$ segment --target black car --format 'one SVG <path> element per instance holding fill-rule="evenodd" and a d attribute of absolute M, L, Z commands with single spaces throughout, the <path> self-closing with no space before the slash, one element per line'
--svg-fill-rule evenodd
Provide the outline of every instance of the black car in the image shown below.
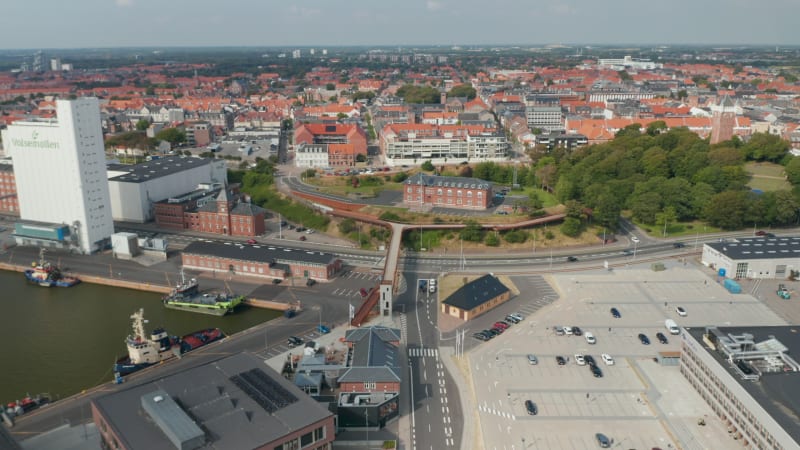
<path fill-rule="evenodd" d="M 668 340 L 666 336 L 662 333 L 660 332 L 656 334 L 656 336 L 657 340 L 662 344 L 668 344 Z"/>
<path fill-rule="evenodd" d="M 287 341 L 288 345 L 292 347 L 300 345 L 302 345 L 304 341 L 301 339 L 295 336 L 290 336 Z"/>
<path fill-rule="evenodd" d="M 611 314 L 614 318 L 621 318 L 621 315 L 618 309 L 614 307 L 613 306 L 610 310 Z"/>
<path fill-rule="evenodd" d="M 581 336 L 583 334 L 581 329 L 579 327 L 575 326 L 573 326 L 572 329 L 573 335 L 577 336 Z"/>
<path fill-rule="evenodd" d="M 645 334 L 641 333 L 639 335 L 638 333 L 638 338 L 643 345 L 650 345 L 650 341 L 648 337 Z"/>
<path fill-rule="evenodd" d="M 584 361 L 587 365 L 591 366 L 595 366 L 597 365 L 595 359 L 590 355 L 584 355 Z"/>
<path fill-rule="evenodd" d="M 566 364 L 566 359 L 562 356 L 556 356 L 556 361 L 558 365 L 562 366 Z"/>
<path fill-rule="evenodd" d="M 314 285 L 317 282 L 313 279 L 308 278 L 306 282 L 306 286 L 310 287 Z"/>
<path fill-rule="evenodd" d="M 488 330 L 484 330 L 485 333 L 489 335 L 490 339 L 500 334 L 499 332 L 498 332 L 494 329 L 490 329 Z"/>
<path fill-rule="evenodd" d="M 503 328 L 499 327 L 494 327 L 490 329 L 494 331 L 498 334 L 502 334 L 505 330 Z"/>
<path fill-rule="evenodd" d="M 681 242 L 675 242 L 677 243 L 673 243 L 673 247 L 677 249 L 684 248 L 685 246 L 685 244 Z"/>
<path fill-rule="evenodd" d="M 482 333 L 478 332 L 479 333 L 474 333 L 472 336 L 477 339 L 484 341 L 488 341 L 490 338 L 486 335 Z"/>
<path fill-rule="evenodd" d="M 306 230 L 307 228 L 302 226 L 298 226 L 297 228 L 296 226 L 296 231 L 298 232 L 302 232 Z"/>
<path fill-rule="evenodd" d="M 596 440 L 598 444 L 601 448 L 609 448 L 611 444 L 611 442 L 609 438 L 608 437 L 601 433 L 597 433 L 595 436 Z"/>
<path fill-rule="evenodd" d="M 578 261 L 578 258 L 574 256 L 568 256 L 566 259 L 567 262 L 574 262 Z"/>
<path fill-rule="evenodd" d="M 525 402 L 525 406 L 527 411 L 529 415 L 537 415 L 538 411 L 536 404 L 530 400 L 526 400 Z"/>
<path fill-rule="evenodd" d="M 275 284 L 280 284 L 282 280 L 277 278 L 276 278 L 272 280 L 272 283 Z"/>
<path fill-rule="evenodd" d="M 599 378 L 603 377 L 603 374 L 601 369 L 596 365 L 590 365 L 589 367 L 594 377 Z"/>

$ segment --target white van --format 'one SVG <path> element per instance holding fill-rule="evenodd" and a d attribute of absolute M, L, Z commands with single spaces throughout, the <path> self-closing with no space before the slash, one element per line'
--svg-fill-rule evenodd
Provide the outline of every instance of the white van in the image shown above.
<path fill-rule="evenodd" d="M 430 279 L 429 282 L 429 293 L 435 293 L 436 291 L 437 286 L 436 285 L 436 279 Z"/>
<path fill-rule="evenodd" d="M 681 332 L 676 322 L 671 319 L 667 319 L 666 321 L 665 319 L 665 325 L 666 329 L 671 333 L 669 334 L 677 335 Z"/>

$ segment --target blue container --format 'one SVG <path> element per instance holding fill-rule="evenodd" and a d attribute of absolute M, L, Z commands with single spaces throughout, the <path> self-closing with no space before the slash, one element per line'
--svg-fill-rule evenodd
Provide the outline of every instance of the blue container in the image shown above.
<path fill-rule="evenodd" d="M 718 271 L 719 276 L 724 277 L 725 277 L 726 273 L 726 269 L 724 268 L 720 268 Z"/>
<path fill-rule="evenodd" d="M 730 293 L 735 294 L 741 293 L 741 287 L 735 280 L 731 279 L 725 279 L 724 283 L 723 284 L 724 286 Z"/>

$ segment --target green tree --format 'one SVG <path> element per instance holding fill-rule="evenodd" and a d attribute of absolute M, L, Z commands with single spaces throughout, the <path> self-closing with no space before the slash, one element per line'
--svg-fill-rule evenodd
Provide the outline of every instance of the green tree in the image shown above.
<path fill-rule="evenodd" d="M 661 212 L 656 214 L 656 219 L 655 223 L 660 226 L 664 230 L 666 230 L 670 223 L 674 225 L 677 220 L 677 214 L 674 207 L 666 206 Z M 663 236 L 666 237 L 666 234 Z"/>
<path fill-rule="evenodd" d="M 137 121 L 135 126 L 136 130 L 141 131 L 145 131 L 150 125 L 150 124 L 149 120 L 145 119 L 141 119 Z"/>
<path fill-rule="evenodd" d="M 565 235 L 571 237 L 576 237 L 580 235 L 582 231 L 583 227 L 582 223 L 579 219 L 572 217 L 566 217 L 563 223 L 560 228 L 561 232 Z"/>
<path fill-rule="evenodd" d="M 397 95 L 402 98 L 408 103 L 412 104 L 423 103 L 427 103 L 431 104 L 440 102 L 440 94 L 438 90 L 430 86 L 419 86 L 407 84 L 397 89 Z"/>
<path fill-rule="evenodd" d="M 481 242 L 483 239 L 483 231 L 481 225 L 475 221 L 470 220 L 465 223 L 465 227 L 460 232 L 460 238 L 465 241 L 476 242 Z"/>
<path fill-rule="evenodd" d="M 631 206 L 632 213 L 635 219 L 647 224 L 655 224 L 656 216 L 662 209 L 662 200 L 660 195 L 656 192 L 647 192 L 636 197 Z"/>
<path fill-rule="evenodd" d="M 434 165 L 433 165 L 431 160 L 427 160 L 423 162 L 421 166 L 421 169 L 427 171 L 434 171 L 435 169 Z"/>
<path fill-rule="evenodd" d="M 500 245 L 500 240 L 496 233 L 497 232 L 487 233 L 484 243 L 488 246 L 496 247 Z"/>
<path fill-rule="evenodd" d="M 616 197 L 611 193 L 600 195 L 593 211 L 593 216 L 596 223 L 612 230 L 616 229 L 619 223 L 619 218 L 622 208 L 622 204 L 617 196 Z"/>
<path fill-rule="evenodd" d="M 726 191 L 714 195 L 709 201 L 705 208 L 704 215 L 709 224 L 728 230 L 732 230 L 741 229 L 745 224 L 745 216 L 747 211 L 748 203 L 747 193 L 743 191 Z"/>
<path fill-rule="evenodd" d="M 800 157 L 794 157 L 789 160 L 785 167 L 785 171 L 787 176 L 788 181 L 794 185 L 800 185 Z"/>
<path fill-rule="evenodd" d="M 661 120 L 651 122 L 646 129 L 646 133 L 651 136 L 656 136 L 667 130 L 667 126 L 665 121 Z"/>
<path fill-rule="evenodd" d="M 186 133 L 176 128 L 166 128 L 157 133 L 154 137 L 158 140 L 161 140 L 169 142 L 173 144 L 181 143 L 186 141 Z"/>
<path fill-rule="evenodd" d="M 356 162 L 365 162 L 367 159 L 366 155 L 360 153 L 356 155 Z"/>
<path fill-rule="evenodd" d="M 356 224 L 355 220 L 348 218 L 339 223 L 338 229 L 343 235 L 347 235 L 351 233 L 356 230 Z"/>
<path fill-rule="evenodd" d="M 653 147 L 645 151 L 641 159 L 643 171 L 646 177 L 669 177 L 669 168 L 667 160 L 667 153 L 659 147 Z"/>
<path fill-rule="evenodd" d="M 754 133 L 742 149 L 749 159 L 760 161 L 766 160 L 775 162 L 780 160 L 786 156 L 790 146 L 788 142 L 784 140 L 779 136 L 766 133 Z"/>
<path fill-rule="evenodd" d="M 329 91 L 332 91 L 336 89 L 336 87 L 334 83 L 328 83 L 325 85 L 325 89 Z"/>
<path fill-rule="evenodd" d="M 773 193 L 774 197 L 774 212 L 771 214 L 775 225 L 789 225 L 795 223 L 800 212 L 800 203 L 795 195 L 789 191 L 777 191 Z"/>
<path fill-rule="evenodd" d="M 453 87 L 448 93 L 448 97 L 465 97 L 469 100 L 476 98 L 477 93 L 476 89 L 469 85 L 465 84 L 461 84 Z"/>

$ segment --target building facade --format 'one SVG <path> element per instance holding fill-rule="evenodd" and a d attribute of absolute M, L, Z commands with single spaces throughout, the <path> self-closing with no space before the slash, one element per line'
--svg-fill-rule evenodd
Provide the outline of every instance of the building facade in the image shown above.
<path fill-rule="evenodd" d="M 16 180 L 12 164 L 6 164 L 0 161 L 0 212 L 16 215 L 19 215 L 19 207 L 16 186 Z"/>
<path fill-rule="evenodd" d="M 75 248 L 86 254 L 92 253 L 108 247 L 114 230 L 100 115 L 98 98 L 82 98 L 74 100 L 56 100 L 57 120 L 16 121 L 3 131 L 3 141 L 13 161 L 20 215 L 22 220 L 50 223 L 65 223 L 71 225 Z"/>
<path fill-rule="evenodd" d="M 436 207 L 484 210 L 491 206 L 493 198 L 492 185 L 486 181 L 473 178 L 434 176 L 419 173 L 405 180 L 403 188 L 403 200 L 405 205 L 420 207 Z"/>
<path fill-rule="evenodd" d="M 511 298 L 511 291 L 496 277 L 491 274 L 487 274 L 466 284 L 457 290 L 442 302 L 441 310 L 444 314 L 464 320 L 470 320 L 488 312 L 497 306 L 507 301 Z"/>
<path fill-rule="evenodd" d="M 726 94 L 717 105 L 711 105 L 712 115 L 711 128 L 712 126 L 710 143 L 713 144 L 730 140 L 734 134 L 734 128 L 736 124 L 736 118 L 735 105 L 732 99 Z"/>
<path fill-rule="evenodd" d="M 301 144 L 295 151 L 295 166 L 300 168 L 323 169 L 330 167 L 328 155 L 328 149 L 326 144 Z"/>
<path fill-rule="evenodd" d="M 295 128 L 294 135 L 294 144 L 353 144 L 353 153 L 367 155 L 367 137 L 365 132 L 358 125 L 352 124 L 326 123 L 301 123 Z"/>
<path fill-rule="evenodd" d="M 177 230 L 187 230 L 224 235 L 252 237 L 265 233 L 265 210 L 257 206 L 243 201 L 238 191 L 238 185 L 226 188 L 198 190 L 176 198 L 172 198 L 154 204 L 155 220 L 159 227 Z"/>

